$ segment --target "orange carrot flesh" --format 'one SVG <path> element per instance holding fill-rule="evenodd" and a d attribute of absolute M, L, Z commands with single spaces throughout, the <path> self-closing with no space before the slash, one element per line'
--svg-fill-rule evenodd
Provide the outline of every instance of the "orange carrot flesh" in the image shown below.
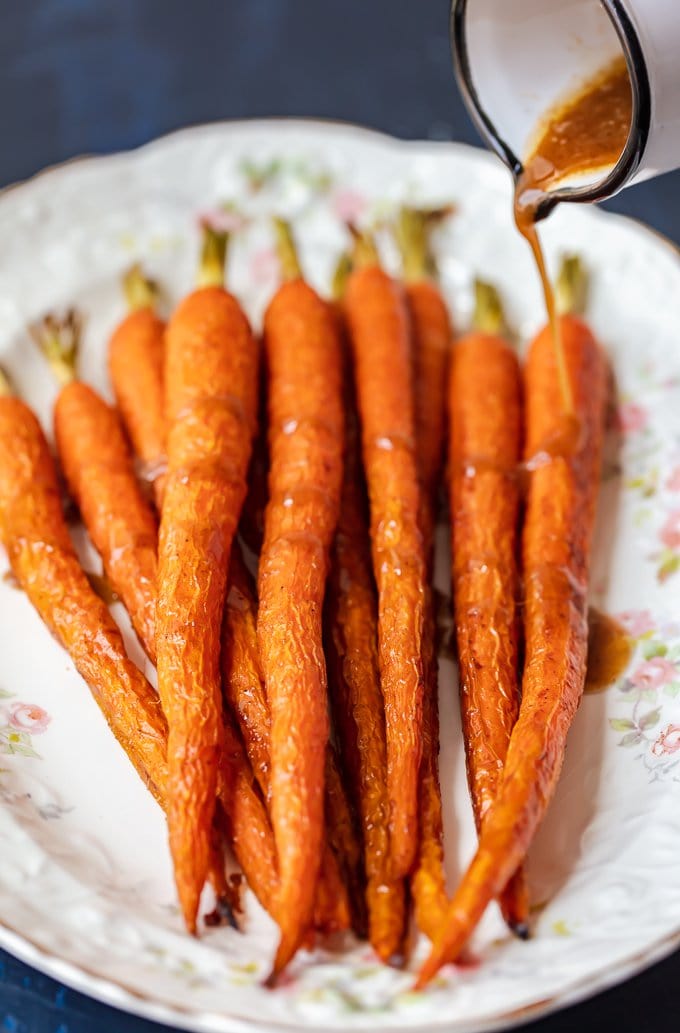
<path fill-rule="evenodd" d="M 411 883 L 416 925 L 431 938 L 443 918 L 448 904 L 444 866 L 442 805 L 438 769 L 439 738 L 438 695 L 438 668 L 436 652 L 434 600 L 431 586 L 437 492 L 442 468 L 445 436 L 447 371 L 452 335 L 450 319 L 440 292 L 434 283 L 426 279 L 418 279 L 405 285 L 413 343 L 416 449 L 421 487 L 420 525 L 429 573 L 425 596 L 422 648 L 424 686 L 423 715 L 423 750 L 421 763 L 419 797 L 420 827 L 417 865 Z"/>
<path fill-rule="evenodd" d="M 165 743 L 165 722 L 156 693 L 127 656 L 121 635 L 104 602 L 93 592 L 75 554 L 63 515 L 55 467 L 45 438 L 33 413 L 18 399 L 0 398 L 0 536 L 5 545 L 14 575 L 46 625 L 68 651 L 110 727 L 157 800 L 164 797 Z"/>
<path fill-rule="evenodd" d="M 366 900 L 369 940 L 379 957 L 386 962 L 400 954 L 405 934 L 405 894 L 403 881 L 392 879 L 389 869 L 389 804 L 386 785 L 386 749 L 384 708 L 379 676 L 377 652 L 377 600 L 371 565 L 367 507 L 361 467 L 359 434 L 352 392 L 348 392 L 345 462 L 339 522 L 333 547 L 331 572 L 327 597 L 327 625 L 326 648 L 329 665 L 329 686 L 335 726 L 340 741 L 343 760 L 362 827 L 366 878 Z"/>
<path fill-rule="evenodd" d="M 109 342 L 108 367 L 117 405 L 135 453 L 141 462 L 145 479 L 153 484 L 154 495 L 159 511 L 162 497 L 165 462 L 165 429 L 163 387 L 164 341 L 165 324 L 150 307 L 144 307 L 129 314 L 116 329 Z"/>
<path fill-rule="evenodd" d="M 393 878 L 408 875 L 416 860 L 418 837 L 418 787 L 422 742 L 423 675 L 421 662 L 426 571 L 419 521 L 420 496 L 415 456 L 412 380 L 409 330 L 403 296 L 397 285 L 376 265 L 354 270 L 348 281 L 345 306 L 354 357 L 357 396 L 362 428 L 362 447 L 370 504 L 370 522 L 374 573 L 378 590 L 378 652 L 386 721 L 387 777 L 390 806 L 390 844 Z"/>
<path fill-rule="evenodd" d="M 291 959 L 310 923 L 321 853 L 323 822 L 323 777 L 328 727 L 326 674 L 321 635 L 321 619 L 330 545 L 338 515 L 342 462 L 343 416 L 341 402 L 340 343 L 329 307 L 299 278 L 282 285 L 265 314 L 265 346 L 269 377 L 270 460 L 269 497 L 265 517 L 265 535 L 259 567 L 258 643 L 271 717 L 271 813 L 277 847 L 281 885 L 281 938 L 274 965 L 275 974 Z"/>
<path fill-rule="evenodd" d="M 141 492 L 134 472 L 132 458 L 117 415 L 89 386 L 73 380 L 59 393 L 54 412 L 54 425 L 57 448 L 69 490 L 77 505 L 94 546 L 101 555 L 105 572 L 113 589 L 121 598 L 148 655 L 155 661 L 155 604 L 154 599 L 157 571 L 156 547 L 157 535 L 156 518 Z"/>
<path fill-rule="evenodd" d="M 169 727 L 168 750 L 169 788 L 168 826 L 178 894 L 188 930 L 194 932 L 199 901 L 207 870 L 222 724 L 220 653 L 222 619 L 231 548 L 246 490 L 246 478 L 255 424 L 258 352 L 248 322 L 235 299 L 220 287 L 207 287 L 194 291 L 178 306 L 167 328 L 164 372 L 168 463 L 159 536 L 158 598 L 156 616 L 159 692 Z"/>
<path fill-rule="evenodd" d="M 510 345 L 499 335 L 473 332 L 455 344 L 449 387 L 452 542 L 454 607 L 460 674 L 462 720 L 469 782 L 476 825 L 479 832 L 498 792 L 509 741 L 519 711 L 518 598 L 519 577 L 517 567 L 519 503 L 518 467 L 521 447 L 521 375 L 518 360 Z M 504 892 L 504 909 L 515 926 L 526 926 L 528 901 L 523 877 L 520 873 Z"/>
<path fill-rule="evenodd" d="M 561 770 L 567 734 L 581 697 L 585 679 L 588 634 L 586 604 L 590 550 L 600 473 L 608 379 L 606 357 L 587 326 L 575 317 L 561 317 L 561 332 L 578 422 L 579 442 L 567 441 L 551 332 L 543 330 L 531 345 L 525 369 L 526 429 L 526 455 L 531 471 L 522 543 L 524 600 L 525 664 L 519 717 L 511 737 L 501 784 L 483 825 L 477 852 L 457 891 L 416 984 L 422 989 L 444 962 L 456 959 L 492 897 L 498 896 L 523 859 L 553 793 Z"/>

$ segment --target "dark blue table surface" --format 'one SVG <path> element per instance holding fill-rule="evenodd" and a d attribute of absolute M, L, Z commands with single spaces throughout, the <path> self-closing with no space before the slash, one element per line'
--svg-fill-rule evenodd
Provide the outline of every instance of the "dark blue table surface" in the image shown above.
<path fill-rule="evenodd" d="M 361 123 L 404 137 L 477 141 L 454 86 L 447 37 L 448 0 L 227 0 L 22 0 L 21 4 L 4 1 L 0 32 L 0 186 L 27 177 L 43 167 L 82 153 L 103 153 L 133 147 L 180 126 L 218 119 L 288 115 L 332 118 Z M 0 951 L 0 1030 L 9 1033 L 151 1033 L 164 1027 L 125 1015 L 68 990 Z M 620 987 L 531 1026 L 538 1033 L 616 1028 L 644 1033 L 676 1033 L 680 1027 L 680 953 Z M 680 174 L 672 174 L 623 192 L 607 206 L 639 218 L 680 244 Z"/>

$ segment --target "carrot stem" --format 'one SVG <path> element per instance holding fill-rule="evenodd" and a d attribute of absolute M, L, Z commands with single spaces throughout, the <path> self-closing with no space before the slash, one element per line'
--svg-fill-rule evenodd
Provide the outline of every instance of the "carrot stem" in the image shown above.
<path fill-rule="evenodd" d="M 282 218 L 276 216 L 273 220 L 276 238 L 276 248 L 281 268 L 281 278 L 285 282 L 302 278 L 302 272 L 297 251 L 290 224 Z"/>
<path fill-rule="evenodd" d="M 335 267 L 331 283 L 331 295 L 334 301 L 339 302 L 344 296 L 348 278 L 352 270 L 353 265 L 351 256 L 348 251 L 343 251 L 339 257 Z"/>
<path fill-rule="evenodd" d="M 500 294 L 492 284 L 475 278 L 474 285 L 475 302 L 472 321 L 473 328 L 478 332 L 501 336 L 506 336 L 508 330 L 507 323 Z"/>
<path fill-rule="evenodd" d="M 569 314 L 582 315 L 587 306 L 589 284 L 587 271 L 582 261 L 578 255 L 565 255 L 562 259 L 555 286 L 556 305 L 559 315 Z"/>
<path fill-rule="evenodd" d="M 0 397 L 10 397 L 14 396 L 16 392 L 14 391 L 11 379 L 4 367 L 0 366 Z"/>
<path fill-rule="evenodd" d="M 160 288 L 157 282 L 146 276 L 140 263 L 135 263 L 125 274 L 123 278 L 123 289 L 129 310 L 133 312 L 141 309 L 149 308 L 153 309 L 159 300 L 160 294 Z"/>
<path fill-rule="evenodd" d="M 203 239 L 197 279 L 198 288 L 214 286 L 222 287 L 224 282 L 226 258 L 227 254 L 229 235 L 226 231 L 218 231 L 206 223 L 203 227 Z"/>
<path fill-rule="evenodd" d="M 423 279 L 437 279 L 437 266 L 431 247 L 431 231 L 444 219 L 450 215 L 453 210 L 452 206 L 429 209 L 420 209 L 404 205 L 400 210 L 394 226 L 395 239 L 401 255 L 403 268 L 403 277 L 406 282 L 416 282 Z"/>
<path fill-rule="evenodd" d="M 380 260 L 374 236 L 369 230 L 360 231 L 353 223 L 348 223 L 348 228 L 353 240 L 353 247 L 351 257 L 354 268 L 359 269 L 371 266 L 380 266 Z"/>
<path fill-rule="evenodd" d="M 82 330 L 82 318 L 76 309 L 70 308 L 62 318 L 53 313 L 48 314 L 30 327 L 30 334 L 46 359 L 56 379 L 61 386 L 65 386 L 76 378 L 76 367 Z"/>

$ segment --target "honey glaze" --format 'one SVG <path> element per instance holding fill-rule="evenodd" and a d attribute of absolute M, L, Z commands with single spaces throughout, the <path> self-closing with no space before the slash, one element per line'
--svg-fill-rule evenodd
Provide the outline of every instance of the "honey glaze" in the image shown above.
<path fill-rule="evenodd" d="M 601 692 L 618 680 L 625 670 L 633 654 L 634 640 L 617 621 L 590 606 L 588 613 L 588 648 L 586 681 L 584 691 L 591 694 Z"/>
<path fill-rule="evenodd" d="M 573 394 L 562 347 L 556 299 L 548 274 L 536 227 L 553 187 L 575 176 L 614 166 L 625 148 L 632 121 L 632 90 L 624 57 L 620 57 L 603 69 L 578 91 L 547 114 L 539 128 L 535 142 L 516 181 L 514 199 L 514 217 L 518 229 L 531 248 L 541 282 L 555 349 L 560 387 L 565 413 L 574 413 Z"/>

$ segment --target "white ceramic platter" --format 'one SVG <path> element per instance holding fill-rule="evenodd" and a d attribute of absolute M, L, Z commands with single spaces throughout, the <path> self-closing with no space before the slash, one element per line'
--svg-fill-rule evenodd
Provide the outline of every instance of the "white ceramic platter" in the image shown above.
<path fill-rule="evenodd" d="M 510 940 L 496 912 L 488 913 L 473 943 L 476 962 L 463 969 L 448 967 L 428 993 L 411 994 L 412 974 L 379 967 L 367 946 L 348 943 L 297 958 L 282 989 L 271 993 L 260 986 L 276 943 L 274 926 L 251 902 L 245 933 L 209 929 L 196 941 L 183 934 L 175 905 L 163 818 L 110 733 L 67 656 L 50 637 L 20 591 L 0 582 L 0 944 L 44 971 L 111 1004 L 193 1030 L 480 1030 L 507 1026 L 602 989 L 668 952 L 680 938 L 680 263 L 673 249 L 630 221 L 575 207 L 556 213 L 544 230 L 550 262 L 566 249 L 581 252 L 593 272 L 589 317 L 610 353 L 618 385 L 620 440 L 612 442 L 603 485 L 593 587 L 593 600 L 624 620 L 636 640 L 635 657 L 616 687 L 585 699 L 574 724 L 559 790 L 530 857 L 531 885 L 537 908 L 535 937 L 527 944 Z M 27 333 L 27 324 L 47 310 L 76 304 L 87 317 L 81 375 L 108 394 L 105 371 L 106 338 L 124 311 L 119 282 L 122 271 L 139 258 L 177 300 L 192 282 L 201 215 L 231 221 L 235 207 L 248 223 L 233 241 L 229 280 L 257 323 L 278 277 L 268 216 L 276 211 L 294 219 L 308 276 L 323 291 L 345 236 L 342 219 L 371 220 L 404 199 L 420 203 L 455 202 L 459 211 L 437 238 L 443 284 L 460 327 L 469 316 L 472 278 L 479 274 L 501 286 L 511 319 L 524 341 L 544 318 L 538 286 L 526 247 L 512 229 L 508 176 L 492 158 L 473 149 L 447 144 L 402 143 L 349 127 L 300 122 L 258 122 L 189 129 L 130 154 L 70 163 L 0 196 L 0 356 L 48 429 L 55 389 Z M 465 779 L 453 666 L 441 660 L 442 770 L 451 884 L 471 855 L 474 841 Z M 442 590 L 448 583 L 444 546 L 437 575 Z"/>

